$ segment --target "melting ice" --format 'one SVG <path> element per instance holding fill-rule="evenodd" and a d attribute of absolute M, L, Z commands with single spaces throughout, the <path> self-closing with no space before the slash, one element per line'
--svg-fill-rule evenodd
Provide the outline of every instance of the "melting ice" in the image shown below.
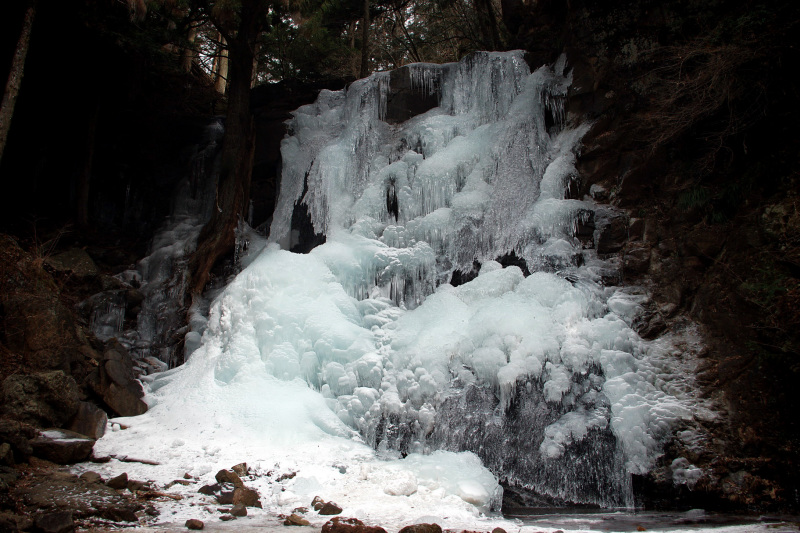
<path fill-rule="evenodd" d="M 118 453 L 157 454 L 178 470 L 211 476 L 216 469 L 244 460 L 296 471 L 297 476 L 270 495 L 270 505 L 282 509 L 308 504 L 315 494 L 336 501 L 352 514 L 402 522 L 424 514 L 457 517 L 497 508 L 502 492 L 499 479 L 559 501 L 619 506 L 629 504 L 629 474 L 648 472 L 678 424 L 690 428 L 697 404 L 680 355 L 667 341 L 645 342 L 629 327 L 643 298 L 599 284 L 602 262 L 573 237 L 575 223 L 594 209 L 589 202 L 565 199 L 566 186 L 576 175 L 574 159 L 585 126 L 566 127 L 562 102 L 571 80 L 562 61 L 531 73 L 519 52 L 476 54 L 455 65 L 411 65 L 404 70 L 414 90 L 437 96 L 438 106 L 397 125 L 386 121 L 393 88 L 391 73 L 377 73 L 339 92 L 323 91 L 315 103 L 296 110 L 282 147 L 283 169 L 281 191 L 268 245 L 213 303 L 202 343 L 183 367 L 156 376 L 149 385 L 149 412 L 97 444 Z M 328 241 L 304 256 L 286 251 L 297 239 L 291 217 L 296 209 L 306 210 L 317 233 L 325 234 Z M 454 271 L 471 269 L 475 260 L 482 264 L 477 278 L 456 287 L 448 283 Z M 494 261 L 512 252 L 524 259 L 533 274 Z M 157 431 L 162 443 L 146 439 Z"/>

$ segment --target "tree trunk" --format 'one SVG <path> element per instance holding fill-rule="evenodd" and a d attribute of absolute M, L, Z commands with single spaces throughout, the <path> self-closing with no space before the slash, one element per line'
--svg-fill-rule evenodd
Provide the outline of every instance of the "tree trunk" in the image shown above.
<path fill-rule="evenodd" d="M 22 29 L 13 57 L 12 64 L 0 107 L 0 160 L 3 153 L 10 127 L 11 121 L 24 72 L 24 65 L 29 47 L 32 27 L 36 11 L 36 0 L 34 0 L 26 11 Z"/>
<path fill-rule="evenodd" d="M 182 71 L 187 74 L 191 72 L 192 65 L 194 61 L 196 52 L 195 49 L 195 44 L 197 33 L 197 28 L 194 26 L 190 26 L 187 35 L 187 46 L 183 48 L 181 61 L 182 67 Z"/>
<path fill-rule="evenodd" d="M 224 38 L 220 38 L 220 44 L 218 56 L 217 70 L 216 74 L 215 85 L 217 92 L 224 95 L 227 87 L 229 74 L 229 48 L 225 47 L 226 43 Z"/>
<path fill-rule="evenodd" d="M 364 0 L 363 26 L 362 27 L 362 51 L 360 71 L 360 78 L 364 78 L 368 76 L 370 72 L 369 65 L 369 38 L 370 16 L 369 10 L 370 6 L 369 0 Z"/>
<path fill-rule="evenodd" d="M 189 281 L 186 289 L 192 294 L 200 294 L 209 280 L 211 269 L 220 258 L 233 249 L 235 241 L 235 230 L 240 219 L 247 216 L 255 138 L 250 105 L 250 86 L 252 77 L 254 56 L 253 45 L 254 40 L 242 43 L 246 36 L 240 36 L 239 40 L 228 42 L 229 56 L 228 113 L 226 118 L 216 202 L 211 219 L 204 225 L 198 240 L 198 246 L 189 263 Z"/>

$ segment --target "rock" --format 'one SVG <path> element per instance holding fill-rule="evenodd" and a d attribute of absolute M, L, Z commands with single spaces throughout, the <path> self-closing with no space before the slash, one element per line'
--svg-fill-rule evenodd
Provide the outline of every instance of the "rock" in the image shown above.
<path fill-rule="evenodd" d="M 43 513 L 36 516 L 34 523 L 36 530 L 42 533 L 66 533 L 76 530 L 71 511 L 57 511 L 53 512 Z"/>
<path fill-rule="evenodd" d="M 491 533 L 507 533 L 505 529 L 498 527 L 497 527 L 493 529 Z"/>
<path fill-rule="evenodd" d="M 43 427 L 53 426 L 60 427 L 69 421 L 77 412 L 79 405 L 79 393 L 77 384 L 73 378 L 60 370 L 26 375 L 19 374 L 10 376 L 4 380 L 3 385 L 4 413 L 13 419 Z"/>
<path fill-rule="evenodd" d="M 225 514 L 221 516 L 220 515 L 220 520 L 225 521 L 235 520 L 236 518 L 236 517 L 230 514 Z"/>
<path fill-rule="evenodd" d="M 236 505 L 240 504 L 249 507 L 257 507 L 261 509 L 262 505 L 260 501 L 258 491 L 244 487 L 236 487 L 233 493 L 233 504 Z"/>
<path fill-rule="evenodd" d="M 107 415 L 102 409 L 91 403 L 81 401 L 79 404 L 77 411 L 72 420 L 66 428 L 70 430 L 90 437 L 94 439 L 98 439 L 104 435 L 106 428 L 108 419 Z"/>
<path fill-rule="evenodd" d="M 235 504 L 230 511 L 230 514 L 233 516 L 240 517 L 247 516 L 247 513 L 246 506 L 240 503 L 241 504 Z"/>
<path fill-rule="evenodd" d="M 628 238 L 628 225 L 627 216 L 621 213 L 598 209 L 596 212 L 595 223 L 596 227 L 595 236 L 595 247 L 598 254 L 606 254 L 615 253 L 621 250 Z"/>
<path fill-rule="evenodd" d="M 11 519 L 4 516 L 0 515 L 0 532 L 7 533 L 17 533 L 19 530 L 17 525 L 15 521 Z"/>
<path fill-rule="evenodd" d="M 8 419 L 0 419 L 0 442 L 8 443 L 11 446 L 16 462 L 26 461 L 33 451 L 29 441 L 38 435 L 38 430 L 34 427 L 26 423 Z"/>
<path fill-rule="evenodd" d="M 624 246 L 623 261 L 623 273 L 633 275 L 647 273 L 650 263 L 651 249 L 648 244 L 639 242 L 629 242 Z"/>
<path fill-rule="evenodd" d="M 3 295 L 2 299 L 4 314 L 2 323 L 5 331 L 4 343 L 9 350 L 24 357 L 27 368 L 42 370 L 62 370 L 68 372 L 75 352 L 80 344 L 77 338 L 75 326 L 71 312 L 59 301 L 57 290 L 49 292 L 25 292 L 9 296 Z M 67 421 L 72 413 L 66 416 Z M 55 425 L 50 422 L 44 425 Z"/>
<path fill-rule="evenodd" d="M 231 470 L 223 470 L 225 469 L 219 471 L 215 476 L 216 481 L 221 484 L 225 483 L 229 483 L 234 485 L 234 487 L 244 487 L 244 484 L 240 478 L 236 473 Z"/>
<path fill-rule="evenodd" d="M 411 71 L 407 66 L 390 71 L 389 92 L 386 98 L 386 111 L 384 120 L 388 123 L 393 124 L 402 122 L 436 107 L 440 104 L 438 100 L 441 89 L 437 84 L 433 84 L 426 90 L 421 90 L 415 86 L 412 81 Z"/>
<path fill-rule="evenodd" d="M 129 478 L 127 485 L 127 489 L 132 492 L 143 490 L 150 490 L 150 482 L 144 482 L 136 480 L 130 480 Z"/>
<path fill-rule="evenodd" d="M 704 261 L 709 262 L 713 260 L 719 254 L 723 247 L 725 242 L 725 234 L 721 232 L 718 228 L 708 227 L 698 227 L 691 231 L 686 238 L 686 247 L 689 252 Z"/>
<path fill-rule="evenodd" d="M 93 260 L 85 250 L 77 248 L 73 248 L 45 259 L 45 264 L 56 272 L 66 274 L 71 274 L 80 278 L 89 278 L 97 276 L 98 270 Z"/>
<path fill-rule="evenodd" d="M 324 506 L 326 502 L 320 497 L 319 496 L 315 496 L 311 503 L 312 508 L 316 511 L 318 511 Z"/>
<path fill-rule="evenodd" d="M 0 445 L 0 465 L 11 466 L 15 464 L 13 452 L 11 445 L 5 442 Z"/>
<path fill-rule="evenodd" d="M 100 474 L 90 471 L 86 471 L 78 477 L 89 484 L 94 483 L 103 483 L 103 480 Z"/>
<path fill-rule="evenodd" d="M 243 463 L 238 464 L 231 467 L 231 470 L 239 476 L 242 477 L 247 475 L 248 473 L 248 469 L 247 464 L 243 462 Z"/>
<path fill-rule="evenodd" d="M 144 395 L 141 386 L 138 382 L 134 381 L 129 383 L 129 385 L 124 387 L 120 386 L 115 383 L 111 383 L 103 395 L 103 401 L 120 416 L 137 416 L 147 411 L 147 406 L 141 399 Z"/>
<path fill-rule="evenodd" d="M 229 505 L 233 504 L 233 500 L 234 492 L 230 491 L 222 491 L 217 497 L 218 503 L 222 505 Z"/>
<path fill-rule="evenodd" d="M 201 487 L 198 491 L 198 492 L 202 494 L 211 496 L 213 495 L 220 490 L 220 486 L 219 484 L 215 484 L 213 485 L 205 485 Z"/>
<path fill-rule="evenodd" d="M 322 533 L 386 533 L 386 530 L 380 527 L 372 526 L 367 526 L 359 520 L 354 518 L 335 517 L 323 525 L 322 529 Z"/>
<path fill-rule="evenodd" d="M 185 527 L 191 530 L 201 530 L 204 528 L 204 524 L 201 520 L 195 519 L 190 519 L 185 522 Z"/>
<path fill-rule="evenodd" d="M 284 525 L 289 526 L 307 526 L 311 525 L 310 522 L 298 514 L 293 513 L 289 516 L 288 516 L 284 522 Z"/>
<path fill-rule="evenodd" d="M 58 464 L 70 464 L 86 460 L 91 454 L 95 439 L 68 430 L 58 429 L 47 429 L 31 441 L 34 455 L 48 460 Z"/>
<path fill-rule="evenodd" d="M 126 507 L 122 507 L 110 507 L 105 509 L 98 513 L 99 516 L 107 520 L 110 520 L 116 522 L 138 522 L 138 517 L 132 508 Z"/>
<path fill-rule="evenodd" d="M 332 502 L 326 502 L 319 510 L 319 515 L 336 515 L 341 513 L 343 509 L 336 504 Z"/>
<path fill-rule="evenodd" d="M 115 477 L 106 482 L 106 486 L 113 489 L 118 490 L 123 490 L 127 488 L 128 484 L 128 476 L 125 472 Z"/>
<path fill-rule="evenodd" d="M 438 524 L 423 523 L 419 524 L 415 524 L 407 526 L 401 529 L 398 533 L 442 533 L 442 528 Z"/>

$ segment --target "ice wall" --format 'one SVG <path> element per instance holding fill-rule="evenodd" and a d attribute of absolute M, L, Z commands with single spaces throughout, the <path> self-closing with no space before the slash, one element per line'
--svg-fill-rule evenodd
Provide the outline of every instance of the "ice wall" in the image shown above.
<path fill-rule="evenodd" d="M 630 505 L 629 475 L 649 470 L 678 426 L 687 443 L 703 439 L 695 423 L 703 404 L 693 395 L 691 347 L 667 339 L 646 343 L 630 327 L 647 296 L 602 285 L 600 273 L 609 267 L 572 237 L 577 220 L 592 212 L 592 203 L 564 198 L 568 182 L 576 177 L 574 155 L 586 126 L 569 126 L 565 122 L 562 101 L 570 82 L 563 60 L 530 73 L 520 53 L 479 53 L 455 65 L 409 65 L 409 75 L 418 91 L 437 93 L 439 106 L 400 124 L 383 121 L 392 93 L 390 73 L 378 73 L 352 84 L 347 91 L 323 91 L 315 103 L 296 110 L 283 144 L 283 183 L 268 246 L 211 304 L 208 325 L 199 347 L 184 366 L 153 378 L 147 396 L 151 409 L 127 436 L 112 434 L 104 446 L 136 447 L 138 435 L 161 431 L 161 438 L 176 438 L 171 454 L 186 464 L 217 463 L 218 453 L 190 444 L 200 434 L 203 441 L 252 454 L 237 460 L 273 460 L 296 465 L 298 484 L 276 493 L 270 504 L 284 510 L 306 503 L 312 489 L 326 498 L 341 498 L 354 514 L 369 514 L 375 505 L 403 508 L 412 500 L 385 499 L 355 489 L 373 480 L 383 489 L 381 497 L 414 497 L 413 506 L 429 505 L 450 514 L 452 497 L 486 511 L 499 503 L 498 478 L 558 501 L 596 503 L 605 506 Z M 282 250 L 293 242 L 291 219 L 295 208 L 306 206 L 315 229 L 328 241 L 305 256 Z M 477 278 L 456 287 L 447 283 L 455 269 L 483 263 Z M 524 259 L 532 272 L 528 277 L 516 266 L 504 267 L 494 259 L 512 251 Z M 346 474 L 320 474 L 342 464 Z"/>

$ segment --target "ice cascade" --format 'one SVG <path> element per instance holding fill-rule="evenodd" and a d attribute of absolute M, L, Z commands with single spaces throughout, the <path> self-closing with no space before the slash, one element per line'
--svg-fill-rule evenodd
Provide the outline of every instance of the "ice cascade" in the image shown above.
<path fill-rule="evenodd" d="M 202 344 L 182 367 L 154 377 L 149 386 L 147 424 L 223 442 L 235 438 L 255 451 L 294 464 L 299 476 L 275 494 L 274 505 L 287 509 L 316 492 L 367 514 L 368 503 L 392 497 L 396 505 L 439 506 L 453 494 L 485 511 L 499 503 L 498 479 L 534 491 L 550 502 L 579 502 L 621 507 L 630 504 L 629 476 L 649 471 L 678 427 L 690 438 L 698 406 L 690 376 L 691 359 L 668 338 L 644 342 L 631 327 L 645 297 L 600 283 L 604 263 L 574 237 L 575 226 L 595 209 L 592 202 L 566 198 L 567 185 L 578 177 L 573 163 L 586 126 L 566 125 L 563 101 L 571 80 L 564 61 L 530 72 L 521 52 L 475 54 L 456 64 L 417 64 L 355 82 L 345 91 L 322 91 L 316 102 L 295 111 L 282 146 L 283 170 L 280 194 L 267 247 L 212 303 Z M 396 81 L 404 76 L 413 93 L 435 97 L 435 106 L 404 121 L 392 121 Z M 291 221 L 296 209 L 306 210 L 317 233 L 325 234 L 326 242 L 305 255 L 288 252 L 299 236 Z M 180 453 L 195 464 L 211 452 L 181 442 Z M 110 446 L 136 445 L 136 428 L 111 436 Z M 457 286 L 450 284 L 454 272 L 473 270 L 480 263 L 477 277 Z M 533 273 L 496 261 L 514 252 Z M 359 488 L 375 481 L 383 490 L 355 501 Z M 358 485 L 350 485 L 354 464 L 361 464 Z M 378 450 L 372 457 L 355 443 Z"/>

